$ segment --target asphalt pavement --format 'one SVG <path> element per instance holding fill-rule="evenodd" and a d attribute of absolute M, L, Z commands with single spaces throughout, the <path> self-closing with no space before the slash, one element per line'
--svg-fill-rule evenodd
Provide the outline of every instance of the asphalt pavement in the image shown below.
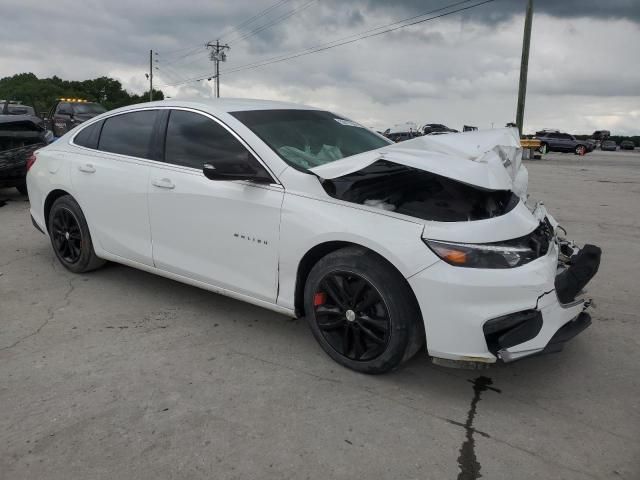
<path fill-rule="evenodd" d="M 544 160 L 528 162 L 531 196 L 542 200 L 577 243 L 595 243 L 603 249 L 602 267 L 588 288 L 595 301 L 592 326 L 559 353 L 477 371 L 449 369 L 432 365 L 425 354 L 420 354 L 400 371 L 382 376 L 366 376 L 339 367 L 321 351 L 303 320 L 293 320 L 257 307 L 116 264 L 86 275 L 72 275 L 57 263 L 46 237 L 31 227 L 26 199 L 12 189 L 0 189 L 0 477 L 6 479 L 344 479 L 624 479 L 640 479 L 640 272 L 640 152 L 596 152 L 583 157 L 567 154 L 548 154 Z"/>

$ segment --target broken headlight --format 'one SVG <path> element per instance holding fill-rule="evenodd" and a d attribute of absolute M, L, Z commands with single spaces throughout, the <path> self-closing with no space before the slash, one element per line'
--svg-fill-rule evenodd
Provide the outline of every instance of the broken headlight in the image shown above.
<path fill-rule="evenodd" d="M 517 267 L 528 263 L 544 255 L 548 252 L 553 235 L 546 222 L 542 222 L 538 228 L 526 236 L 511 240 L 500 242 L 479 244 L 451 242 L 436 240 L 422 239 L 437 256 L 451 265 L 472 268 L 486 268 L 493 269 Z"/>

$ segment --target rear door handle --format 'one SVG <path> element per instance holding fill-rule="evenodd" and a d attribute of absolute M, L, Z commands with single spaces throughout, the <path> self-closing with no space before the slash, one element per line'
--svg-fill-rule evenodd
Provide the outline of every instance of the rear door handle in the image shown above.
<path fill-rule="evenodd" d="M 96 169 L 95 168 L 92 164 L 86 163 L 88 164 L 81 165 L 78 167 L 79 171 L 87 173 L 95 173 Z"/>
<path fill-rule="evenodd" d="M 156 179 L 152 180 L 152 185 L 156 186 L 157 187 L 167 189 L 171 189 L 175 188 L 175 186 L 173 182 L 168 178 L 164 178 L 160 179 Z"/>

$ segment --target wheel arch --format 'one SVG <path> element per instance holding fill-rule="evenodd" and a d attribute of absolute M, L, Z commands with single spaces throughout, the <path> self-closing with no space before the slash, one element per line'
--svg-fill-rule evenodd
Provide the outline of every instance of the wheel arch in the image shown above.
<path fill-rule="evenodd" d="M 70 193 L 62 189 L 54 189 L 48 194 L 45 200 L 44 205 L 44 217 L 45 227 L 49 232 L 49 215 L 54 202 L 59 198 L 67 195 L 72 196 Z"/>
<path fill-rule="evenodd" d="M 361 249 L 375 256 L 395 270 L 404 279 L 405 277 L 398 267 L 381 254 L 370 248 L 361 244 L 350 241 L 328 241 L 315 245 L 307 251 L 299 261 L 296 276 L 294 295 L 294 307 L 296 316 L 301 317 L 305 315 L 304 306 L 304 292 L 306 281 L 313 266 L 323 257 L 337 250 L 349 247 L 353 247 Z M 424 325 L 419 303 L 411 286 L 405 280 L 406 286 L 416 303 L 420 316 L 419 323 L 423 329 Z"/>

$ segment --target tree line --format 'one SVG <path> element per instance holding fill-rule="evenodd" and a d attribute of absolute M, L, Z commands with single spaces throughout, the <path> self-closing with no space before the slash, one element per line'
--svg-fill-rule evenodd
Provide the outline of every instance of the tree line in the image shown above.
<path fill-rule="evenodd" d="M 78 81 L 64 80 L 56 76 L 48 78 L 38 78 L 34 73 L 21 73 L 8 77 L 0 78 L 0 100 L 18 100 L 27 105 L 33 106 L 39 114 L 47 112 L 59 98 L 79 98 L 102 104 L 106 109 L 112 109 L 132 104 L 148 101 L 149 95 L 148 91 L 140 95 L 130 93 L 124 89 L 119 81 L 105 76 L 93 79 Z M 164 92 L 153 89 L 153 100 L 164 100 Z"/>

